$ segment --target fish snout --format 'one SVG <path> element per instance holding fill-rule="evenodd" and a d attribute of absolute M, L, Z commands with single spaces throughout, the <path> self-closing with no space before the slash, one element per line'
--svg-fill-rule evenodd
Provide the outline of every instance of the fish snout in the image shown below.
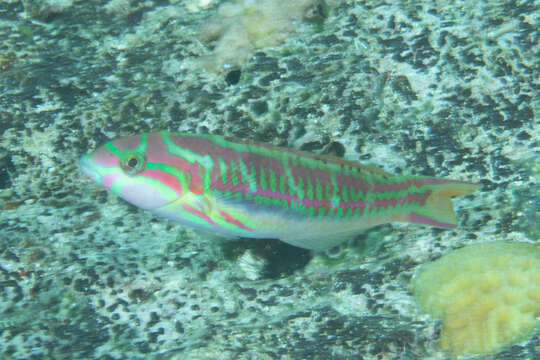
<path fill-rule="evenodd" d="M 85 154 L 87 155 L 83 155 L 80 159 L 80 171 L 95 182 L 99 183 L 100 177 L 99 173 L 96 170 L 94 166 L 92 166 L 91 154 Z"/>

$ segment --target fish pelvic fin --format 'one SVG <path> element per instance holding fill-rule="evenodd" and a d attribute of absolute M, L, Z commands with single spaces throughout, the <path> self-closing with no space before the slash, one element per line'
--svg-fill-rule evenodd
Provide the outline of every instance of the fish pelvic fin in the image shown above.
<path fill-rule="evenodd" d="M 451 200 L 452 197 L 467 195 L 479 189 L 481 185 L 476 183 L 430 178 L 420 178 L 414 181 L 428 190 L 432 192 L 426 200 L 424 206 L 412 212 L 408 216 L 407 221 L 415 223 L 425 224 L 437 227 L 450 229 L 457 227 L 457 220 Z"/>

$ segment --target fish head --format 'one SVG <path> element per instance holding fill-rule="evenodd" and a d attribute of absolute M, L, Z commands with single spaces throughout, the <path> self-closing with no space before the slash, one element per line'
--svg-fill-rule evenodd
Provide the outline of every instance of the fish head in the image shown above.
<path fill-rule="evenodd" d="M 177 175 L 179 171 L 169 159 L 170 155 L 163 141 L 161 133 L 145 133 L 116 139 L 108 142 L 98 148 L 94 152 L 82 156 L 80 160 L 80 170 L 98 184 L 104 187 L 135 206 L 145 209 L 152 210 L 158 209 L 177 200 L 181 196 L 182 186 Z"/>

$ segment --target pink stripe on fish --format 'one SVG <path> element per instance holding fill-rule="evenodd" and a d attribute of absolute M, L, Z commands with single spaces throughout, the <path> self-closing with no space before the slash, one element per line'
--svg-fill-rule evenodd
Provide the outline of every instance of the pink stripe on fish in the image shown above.
<path fill-rule="evenodd" d="M 246 226 L 245 224 L 238 220 L 231 217 L 230 215 L 223 211 L 219 211 L 219 213 L 226 221 L 235 225 L 242 229 L 249 231 L 254 231 L 254 229 Z"/>
<path fill-rule="evenodd" d="M 397 191 L 404 190 L 408 189 L 411 185 L 411 181 L 406 181 L 402 182 L 395 182 L 391 184 L 384 184 L 376 183 L 374 189 L 374 191 L 379 192 L 384 192 Z"/>
<path fill-rule="evenodd" d="M 427 224 L 428 225 L 449 229 L 456 228 L 457 225 L 438 221 L 432 218 L 426 216 L 420 215 L 414 212 L 412 212 L 408 217 L 408 221 L 415 223 Z"/>
<path fill-rule="evenodd" d="M 344 186 L 348 188 L 353 188 L 356 193 L 360 190 L 365 194 L 368 192 L 373 191 L 373 185 L 370 184 L 362 179 L 357 179 L 350 175 L 336 174 L 336 183 L 340 189 Z"/>
<path fill-rule="evenodd" d="M 205 220 L 210 224 L 215 226 L 217 225 L 214 220 L 213 220 L 203 212 L 196 209 L 188 204 L 182 204 L 182 208 L 186 211 L 201 218 Z"/>
<path fill-rule="evenodd" d="M 177 177 L 166 172 L 158 169 L 146 169 L 139 175 L 148 177 L 156 180 L 160 182 L 164 185 L 172 189 L 180 196 L 182 193 L 182 188 L 180 183 Z"/>

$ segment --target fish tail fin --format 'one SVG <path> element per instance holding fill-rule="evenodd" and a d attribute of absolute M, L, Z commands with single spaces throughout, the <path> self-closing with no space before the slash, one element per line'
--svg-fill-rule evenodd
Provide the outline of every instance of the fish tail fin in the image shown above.
<path fill-rule="evenodd" d="M 430 178 L 419 178 L 414 181 L 420 187 L 424 187 L 431 192 L 423 206 L 415 211 L 410 213 L 407 220 L 414 223 L 420 223 L 443 228 L 455 228 L 457 225 L 457 220 L 451 200 L 452 197 L 467 195 L 477 190 L 482 185 L 475 183 L 450 180 L 445 180 Z"/>

